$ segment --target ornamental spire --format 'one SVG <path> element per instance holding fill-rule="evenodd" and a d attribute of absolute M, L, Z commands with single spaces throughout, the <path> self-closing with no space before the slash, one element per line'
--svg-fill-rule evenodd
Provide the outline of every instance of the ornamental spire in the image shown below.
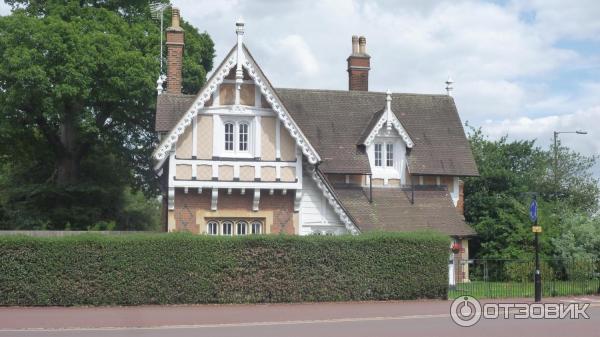
<path fill-rule="evenodd" d="M 386 112 L 385 110 L 386 118 L 386 127 L 388 131 L 391 131 L 393 118 L 392 115 L 393 113 L 391 107 L 392 95 L 391 97 L 392 92 L 388 89 L 386 92 Z"/>
<path fill-rule="evenodd" d="M 242 17 L 239 17 L 236 23 L 237 47 L 237 56 L 236 79 L 236 86 L 235 105 L 240 105 L 240 97 L 241 85 L 243 82 L 243 71 L 242 67 L 243 57 L 243 43 L 244 27 L 245 25 Z"/>

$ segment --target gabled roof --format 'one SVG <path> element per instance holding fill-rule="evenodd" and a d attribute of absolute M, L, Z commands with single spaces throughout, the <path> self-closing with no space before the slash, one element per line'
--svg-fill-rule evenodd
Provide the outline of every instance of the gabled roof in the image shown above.
<path fill-rule="evenodd" d="M 163 164 L 179 137 L 192 122 L 198 112 L 211 97 L 213 93 L 223 81 L 233 67 L 244 68 L 253 80 L 282 123 L 303 153 L 310 164 L 316 164 L 322 159 L 299 127 L 278 96 L 276 92 L 245 46 L 237 43 L 231 50 L 188 107 L 178 118 L 177 122 L 170 128 L 167 136 L 163 138 L 153 154 L 154 159 L 159 163 L 155 166 L 156 170 Z M 158 100 L 157 107 L 157 113 L 175 110 L 175 102 L 182 106 L 187 104 L 185 96 L 180 100 L 173 99 L 172 95 L 164 100 Z M 167 120 L 172 117 L 157 116 L 156 120 Z"/>
<path fill-rule="evenodd" d="M 454 206 L 448 192 L 445 187 L 433 186 L 415 186 L 414 197 L 414 204 L 410 203 L 413 195 L 409 189 L 390 188 L 373 188 L 373 200 L 371 204 L 368 199 L 369 191 L 360 187 L 334 186 L 335 192 L 362 232 L 377 230 L 386 231 L 405 231 L 434 230 L 452 236 L 465 237 L 475 235 L 475 231 L 465 223 L 464 218 Z"/>
<path fill-rule="evenodd" d="M 391 131 L 391 128 L 394 128 L 402 139 L 407 148 L 413 148 L 414 143 L 406 131 L 404 127 L 394 114 L 391 107 L 391 102 L 392 100 L 391 93 L 389 90 L 386 94 L 386 108 L 374 114 L 374 116 L 370 122 L 369 125 L 364 131 L 360 138 L 358 144 L 368 146 L 370 145 L 383 127 L 385 126 L 387 131 Z"/>
<path fill-rule="evenodd" d="M 370 173 L 370 168 L 366 152 L 356 145 L 386 103 L 386 94 L 379 92 L 347 91 L 300 89 L 276 89 L 279 96 L 302 130 L 306 134 L 321 156 L 323 161 L 319 168 L 326 173 Z M 410 173 L 416 174 L 470 176 L 479 175 L 453 99 L 446 95 L 404 94 L 392 93 L 391 109 L 404 127 L 414 143 L 413 148 L 408 153 Z"/>
<path fill-rule="evenodd" d="M 356 146 L 365 135 L 369 133 L 382 115 L 385 102 L 385 93 L 373 92 L 296 89 L 276 89 L 277 94 L 300 128 L 321 156 L 320 170 L 326 173 L 370 173 L 370 167 L 367 155 L 363 147 Z M 479 174 L 452 97 L 445 95 L 392 94 L 392 109 L 415 144 L 408 154 L 410 173 L 417 174 L 473 176 Z M 157 120 L 168 121 L 180 118 L 184 111 L 176 112 L 176 104 L 185 105 L 185 99 L 190 104 L 193 96 L 159 100 L 156 114 L 175 112 L 176 117 L 161 117 L 157 116 Z M 171 126 L 161 125 L 164 130 L 170 130 Z"/>

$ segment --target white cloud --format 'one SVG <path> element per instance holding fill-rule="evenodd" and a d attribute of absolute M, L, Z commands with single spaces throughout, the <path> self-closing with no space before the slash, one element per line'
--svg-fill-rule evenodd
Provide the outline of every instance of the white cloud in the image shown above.
<path fill-rule="evenodd" d="M 505 135 L 512 139 L 537 139 L 539 144 L 545 147 L 550 145 L 553 138 L 553 131 L 570 131 L 583 130 L 588 132 L 588 135 L 565 134 L 560 136 L 561 142 L 566 145 L 578 151 L 588 154 L 600 154 L 600 130 L 597 126 L 600 119 L 600 105 L 599 105 L 569 114 L 548 116 L 536 118 L 522 117 L 497 121 L 491 120 L 486 121 L 482 126 L 483 130 L 493 138 L 498 138 Z"/>
<path fill-rule="evenodd" d="M 209 31 L 216 45 L 218 63 L 235 42 L 234 23 L 237 16 L 243 15 L 246 22 L 245 41 L 274 86 L 347 90 L 346 59 L 350 52 L 352 35 L 366 35 L 367 51 L 372 56 L 369 89 L 376 91 L 392 90 L 399 92 L 444 93 L 444 82 L 449 74 L 456 81 L 454 94 L 462 119 L 473 125 L 482 125 L 490 132 L 496 135 L 509 132 L 517 137 L 548 139 L 548 130 L 554 127 L 569 127 L 568 121 L 591 115 L 597 120 L 596 110 L 600 103 L 600 83 L 574 79 L 565 82 L 561 77 L 565 71 L 600 71 L 600 57 L 561 45 L 565 38 L 596 44 L 600 33 L 600 2 L 593 0 L 568 1 L 556 0 L 529 0 L 509 2 L 505 5 L 484 1 L 334 0 L 315 1 L 293 0 L 289 1 L 247 0 L 208 1 L 173 0 L 182 10 L 182 15 L 202 31 Z M 589 154 L 600 150 L 596 145 L 580 147 Z M 584 139 L 595 145 L 594 137 L 592 133 Z"/>

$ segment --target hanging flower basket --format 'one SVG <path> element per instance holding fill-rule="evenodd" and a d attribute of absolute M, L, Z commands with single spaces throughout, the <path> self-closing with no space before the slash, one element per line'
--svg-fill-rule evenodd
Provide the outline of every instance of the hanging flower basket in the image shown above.
<path fill-rule="evenodd" d="M 461 250 L 462 247 L 461 247 L 460 243 L 456 242 L 452 244 L 451 249 L 451 250 L 454 254 L 458 254 Z"/>

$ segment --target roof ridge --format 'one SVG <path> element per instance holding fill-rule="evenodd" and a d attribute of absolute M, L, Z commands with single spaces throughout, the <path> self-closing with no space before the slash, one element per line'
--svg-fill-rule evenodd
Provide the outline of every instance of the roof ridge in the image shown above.
<path fill-rule="evenodd" d="M 377 94 L 386 95 L 386 92 L 372 91 L 355 91 L 335 89 L 327 89 L 305 88 L 295 88 L 275 87 L 274 90 L 293 90 L 306 91 L 321 92 L 344 93 L 348 93 L 360 95 Z M 412 93 L 392 92 L 392 95 L 413 96 L 433 96 L 448 97 L 452 97 L 445 94 L 439 94 L 417 93 Z"/>

